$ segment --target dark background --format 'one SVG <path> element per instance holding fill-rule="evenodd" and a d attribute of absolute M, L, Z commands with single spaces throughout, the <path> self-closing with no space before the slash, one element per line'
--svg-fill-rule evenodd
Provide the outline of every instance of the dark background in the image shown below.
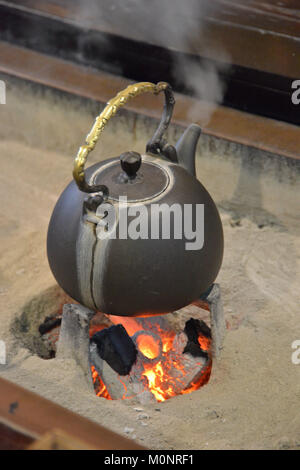
<path fill-rule="evenodd" d="M 74 62 L 86 65 L 137 81 L 169 81 L 175 90 L 192 95 L 196 94 L 192 67 L 189 78 L 182 75 L 180 64 L 185 63 L 216 70 L 224 88 L 221 103 L 230 107 L 292 123 L 300 123 L 299 108 L 291 103 L 291 85 L 294 79 L 300 79 L 300 12 L 297 0 L 266 1 L 250 0 L 151 0 L 88 0 L 43 0 L 13 0 L 0 3 L 0 39 Z"/>

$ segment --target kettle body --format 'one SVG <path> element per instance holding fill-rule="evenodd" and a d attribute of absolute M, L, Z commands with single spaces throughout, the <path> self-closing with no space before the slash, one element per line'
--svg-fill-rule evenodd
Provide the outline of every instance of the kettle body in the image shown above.
<path fill-rule="evenodd" d="M 72 181 L 62 193 L 54 209 L 48 228 L 47 249 L 50 267 L 58 283 L 72 298 L 89 308 L 113 315 L 128 316 L 138 316 L 164 314 L 177 310 L 198 299 L 214 282 L 221 266 L 223 255 L 223 233 L 221 220 L 215 204 L 208 192 L 195 176 L 194 171 L 195 149 L 200 133 L 198 126 L 193 125 L 185 132 L 175 149 L 156 137 L 148 147 L 145 155 L 130 152 L 94 165 L 84 171 L 83 178 Z M 164 124 L 168 119 L 170 110 L 166 106 L 163 118 Z M 79 153 L 80 158 L 85 151 L 86 145 Z M 113 218 L 109 221 L 109 214 L 113 214 Z"/>

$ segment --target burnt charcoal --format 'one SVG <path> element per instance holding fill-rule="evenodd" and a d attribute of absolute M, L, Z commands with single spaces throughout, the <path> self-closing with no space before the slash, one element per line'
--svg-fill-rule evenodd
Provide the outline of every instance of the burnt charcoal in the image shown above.
<path fill-rule="evenodd" d="M 46 317 L 45 321 L 39 326 L 39 332 L 42 336 L 43 335 L 47 333 L 56 327 L 61 325 L 62 317 L 60 316 L 53 316 L 49 317 Z"/>
<path fill-rule="evenodd" d="M 202 357 L 208 359 L 208 353 L 202 350 L 199 343 L 198 338 L 200 334 L 208 338 L 211 338 L 211 331 L 204 321 L 196 319 L 191 318 L 191 319 L 187 321 L 185 325 L 184 332 L 188 339 L 187 345 L 185 347 L 183 353 L 189 353 L 195 357 Z"/>
<path fill-rule="evenodd" d="M 201 334 L 206 337 L 211 339 L 211 330 L 205 322 L 201 320 L 191 318 L 191 319 L 186 322 L 185 326 L 184 331 L 188 338 L 190 340 L 196 343 L 198 342 L 198 338 L 200 334 Z"/>
<path fill-rule="evenodd" d="M 188 341 L 188 342 L 183 352 L 183 354 L 188 353 L 192 355 L 194 357 L 202 357 L 206 359 L 208 359 L 208 354 L 207 352 L 202 350 L 198 342 L 197 346 L 195 343 Z"/>
<path fill-rule="evenodd" d="M 94 334 L 90 341 L 93 342 L 97 345 L 97 351 L 100 357 L 107 362 L 110 367 L 120 375 L 128 375 L 137 357 L 137 350 L 132 340 L 123 326 L 119 324 L 120 325 L 114 325 L 108 328 L 102 330 Z"/>

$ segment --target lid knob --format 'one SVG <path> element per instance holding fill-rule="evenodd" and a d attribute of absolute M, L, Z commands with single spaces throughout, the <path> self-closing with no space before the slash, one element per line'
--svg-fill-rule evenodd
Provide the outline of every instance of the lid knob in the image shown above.
<path fill-rule="evenodd" d="M 140 167 L 142 161 L 141 156 L 139 153 L 132 151 L 128 152 L 124 152 L 120 157 L 121 166 L 123 170 L 127 175 L 129 179 L 134 179 L 136 176 L 136 174 Z"/>

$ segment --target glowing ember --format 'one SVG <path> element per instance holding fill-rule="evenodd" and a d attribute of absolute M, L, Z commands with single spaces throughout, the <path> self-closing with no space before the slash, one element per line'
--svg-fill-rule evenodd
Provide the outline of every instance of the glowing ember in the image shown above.
<path fill-rule="evenodd" d="M 91 366 L 92 377 L 95 388 L 97 388 L 97 392 L 96 394 L 97 396 L 105 398 L 111 400 L 111 398 L 104 384 L 94 366 Z"/>
<path fill-rule="evenodd" d="M 211 342 L 210 338 L 208 338 L 202 335 L 199 335 L 198 340 L 200 346 L 203 351 L 209 351 L 210 349 L 210 344 Z"/>
<path fill-rule="evenodd" d="M 140 353 L 140 358 L 144 357 L 145 360 L 140 359 L 139 368 L 134 371 L 138 370 L 140 385 L 144 384 L 145 391 L 150 390 L 159 403 L 176 395 L 190 393 L 199 388 L 208 382 L 211 371 L 211 362 L 210 355 L 208 360 L 201 357 L 193 357 L 188 354 L 183 354 L 183 350 L 185 346 L 186 338 L 184 334 L 178 335 L 173 331 L 167 328 L 162 327 L 161 321 L 156 321 L 145 318 L 141 319 L 137 319 L 130 317 L 120 317 L 110 316 L 109 319 L 116 324 L 122 324 L 128 333 L 133 339 Z M 111 399 L 106 387 L 93 366 L 92 373 L 93 379 L 98 396 Z M 200 346 L 202 350 L 210 354 L 210 339 L 200 333 L 198 340 Z M 124 394 L 122 398 L 126 398 L 127 386 L 126 377 L 118 377 L 124 388 Z M 180 341 L 184 342 L 180 346 Z"/>
<path fill-rule="evenodd" d="M 160 346 L 158 342 L 150 335 L 144 334 L 142 334 L 138 336 L 136 340 L 138 348 L 144 356 L 150 359 L 154 359 L 159 356 L 160 352 Z"/>

